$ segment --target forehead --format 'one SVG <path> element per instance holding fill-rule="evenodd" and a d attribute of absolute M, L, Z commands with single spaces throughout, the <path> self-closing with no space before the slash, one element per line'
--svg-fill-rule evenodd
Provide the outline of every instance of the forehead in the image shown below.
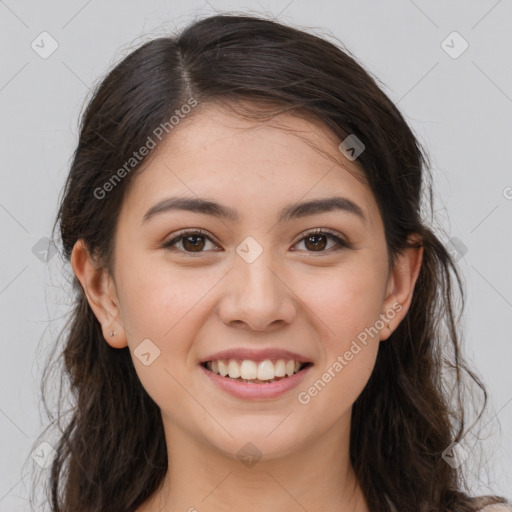
<path fill-rule="evenodd" d="M 138 170 L 125 198 L 124 205 L 130 212 L 150 205 L 168 195 L 181 195 L 213 198 L 227 204 L 236 202 L 238 210 L 256 210 L 261 207 L 276 208 L 285 203 L 333 195 L 335 191 L 360 203 L 370 220 L 378 213 L 371 189 L 364 183 L 364 173 L 359 165 L 346 159 L 338 149 L 339 140 L 322 122 L 285 113 L 268 120 L 258 121 L 242 118 L 217 105 L 209 105 L 178 126 L 155 148 L 148 163 Z"/>

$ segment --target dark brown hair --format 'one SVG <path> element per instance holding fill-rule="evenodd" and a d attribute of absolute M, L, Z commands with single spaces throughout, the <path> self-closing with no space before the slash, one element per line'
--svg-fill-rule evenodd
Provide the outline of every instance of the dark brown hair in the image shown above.
<path fill-rule="evenodd" d="M 186 124 L 205 104 L 220 103 L 235 108 L 243 103 L 269 105 L 269 113 L 292 112 L 320 121 L 341 141 L 353 133 L 366 147 L 357 160 L 375 197 L 382 216 L 390 260 L 411 244 L 408 235 L 417 234 L 425 251 L 409 312 L 388 341 L 380 344 L 375 369 L 353 407 L 350 457 L 370 510 L 390 512 L 387 496 L 400 512 L 469 512 L 504 499 L 490 496 L 475 498 L 464 492 L 461 468 L 453 468 L 442 459 L 443 450 L 466 435 L 467 416 L 463 372 L 480 389 L 484 404 L 475 422 L 481 418 L 488 398 L 483 384 L 465 363 L 460 351 L 460 319 L 454 301 L 457 290 L 462 310 L 464 295 L 460 276 L 451 255 L 423 218 L 422 196 L 432 210 L 432 190 L 427 157 L 402 115 L 369 74 L 350 53 L 325 39 L 267 19 L 245 15 L 217 15 L 194 22 L 175 37 L 160 37 L 144 44 L 119 62 L 97 86 L 82 116 L 79 139 L 53 230 L 59 225 L 64 259 L 68 263 L 75 243 L 81 238 L 108 270 L 112 270 L 113 236 L 121 205 L 132 180 L 146 158 L 112 177 L 163 125 L 170 129 L 186 129 Z M 60 433 L 48 480 L 48 497 L 53 512 L 105 512 L 113 510 L 134 512 L 159 487 L 167 470 L 167 451 L 160 411 L 138 380 L 128 348 L 114 349 L 105 342 L 100 324 L 91 309 L 79 281 L 73 276 L 75 306 L 63 331 L 64 345 L 53 365 L 64 362 L 60 375 L 68 378 L 73 402 L 63 428 L 60 392 L 57 419 Z M 169 120 L 193 100 L 197 105 L 173 128 Z M 240 115 L 257 118 L 257 109 L 240 111 Z M 52 367 L 49 363 L 43 376 L 43 397 L 48 374 Z"/>

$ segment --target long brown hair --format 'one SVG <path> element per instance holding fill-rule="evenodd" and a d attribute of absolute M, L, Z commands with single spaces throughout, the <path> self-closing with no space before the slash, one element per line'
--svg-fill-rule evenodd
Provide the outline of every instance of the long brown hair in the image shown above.
<path fill-rule="evenodd" d="M 483 406 L 475 422 L 481 418 L 487 401 L 486 388 L 466 364 L 460 351 L 460 327 L 455 298 L 463 309 L 463 286 L 452 256 L 423 218 L 423 197 L 432 211 L 432 191 L 428 157 L 397 108 L 350 52 L 322 38 L 268 19 L 242 15 L 217 15 L 194 22 L 175 37 L 160 37 L 144 44 L 118 63 L 96 88 L 82 116 L 79 138 L 53 230 L 58 226 L 65 263 L 69 262 L 74 244 L 81 238 L 108 270 L 112 270 L 113 235 L 124 195 L 145 157 L 125 166 L 139 149 L 175 129 L 186 129 L 186 124 L 204 105 L 219 101 L 234 108 L 245 100 L 269 105 L 269 113 L 294 112 L 319 120 L 341 141 L 353 134 L 366 145 L 358 160 L 382 214 L 390 261 L 409 245 L 408 234 L 418 233 L 425 253 L 409 311 L 389 340 L 380 345 L 374 372 L 353 407 L 350 458 L 370 510 L 390 512 L 389 499 L 400 512 L 436 511 L 473 512 L 485 505 L 505 501 L 495 496 L 472 497 L 463 490 L 462 468 L 447 464 L 442 453 L 466 434 L 467 414 L 463 378 L 464 373 L 482 393 Z M 41 383 L 44 397 L 51 368 L 59 370 L 61 377 L 57 419 L 43 403 L 60 432 L 48 478 L 48 498 L 53 512 L 134 512 L 161 485 L 167 470 L 167 450 L 160 410 L 143 388 L 134 369 L 128 348 L 114 349 L 105 342 L 100 326 L 77 279 L 73 276 L 75 304 L 61 335 L 64 344 L 52 366 L 49 361 Z M 62 427 L 63 375 L 69 380 L 73 404 Z M 254 118 L 258 114 L 247 109 L 239 114 Z M 173 115 L 180 117 L 179 127 L 170 121 Z"/>

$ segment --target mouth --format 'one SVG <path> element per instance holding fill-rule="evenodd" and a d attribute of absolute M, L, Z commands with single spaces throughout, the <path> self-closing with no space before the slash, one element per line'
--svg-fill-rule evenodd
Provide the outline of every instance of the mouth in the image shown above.
<path fill-rule="evenodd" d="M 221 359 L 212 361 L 205 361 L 199 365 L 211 373 L 229 380 L 249 384 L 262 385 L 288 379 L 293 376 L 304 371 L 313 365 L 313 363 L 281 359 L 273 360 L 269 359 L 262 361 L 228 359 Z"/>
<path fill-rule="evenodd" d="M 291 391 L 304 381 L 313 366 L 313 362 L 298 361 L 294 359 L 273 359 L 257 360 L 218 359 L 211 361 L 202 361 L 198 366 L 206 378 L 206 382 L 213 385 L 217 389 L 238 399 L 263 401 L 276 400 L 290 396 Z"/>

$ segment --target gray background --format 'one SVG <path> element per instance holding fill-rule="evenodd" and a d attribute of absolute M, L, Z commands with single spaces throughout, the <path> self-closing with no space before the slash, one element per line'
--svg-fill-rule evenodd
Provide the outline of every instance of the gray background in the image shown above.
<path fill-rule="evenodd" d="M 47 422 L 40 405 L 39 382 L 44 363 L 70 303 L 69 268 L 63 267 L 59 256 L 41 255 L 42 239 L 50 235 L 59 197 L 77 139 L 77 119 L 91 88 L 111 66 L 144 41 L 182 27 L 197 16 L 228 10 L 266 14 L 332 39 L 339 38 L 364 66 L 381 80 L 386 93 L 394 100 L 431 156 L 436 194 L 436 227 L 441 238 L 453 247 L 468 288 L 464 348 L 469 360 L 488 387 L 490 403 L 479 441 L 470 441 L 465 465 L 473 494 L 494 492 L 512 498 L 512 337 L 512 274 L 510 270 L 512 203 L 512 179 L 509 154 L 512 130 L 512 67 L 509 62 L 512 48 L 512 4 L 511 0 L 439 1 L 414 0 L 370 1 L 281 0 L 254 2 L 232 1 L 114 1 L 84 0 L 36 2 L 32 1 L 0 0 L 1 67 L 0 72 L 0 144 L 1 150 L 0 225 L 2 237 L 0 276 L 1 345 L 0 368 L 0 511 L 29 510 L 27 499 L 35 463 L 31 457 L 33 445 Z M 46 60 L 30 46 L 34 40 L 43 52 L 40 34 L 46 30 L 59 46 Z M 475 469 L 477 448 L 481 448 L 489 470 L 477 476 Z M 463 41 L 450 34 L 456 30 L 470 46 L 459 56 Z M 45 52 L 50 48 L 50 40 L 45 38 Z"/>

